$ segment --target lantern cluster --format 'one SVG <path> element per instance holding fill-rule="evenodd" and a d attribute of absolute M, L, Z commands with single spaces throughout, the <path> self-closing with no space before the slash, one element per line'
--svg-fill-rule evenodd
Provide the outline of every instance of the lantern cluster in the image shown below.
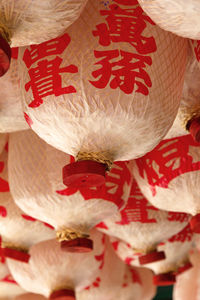
<path fill-rule="evenodd" d="M 0 0 L 0 300 L 116 300 L 153 300 L 158 286 L 174 285 L 173 300 L 197 299 L 199 295 L 198 288 L 200 261 L 200 88 L 200 17 L 198 1 L 174 0 L 33 0 Z"/>

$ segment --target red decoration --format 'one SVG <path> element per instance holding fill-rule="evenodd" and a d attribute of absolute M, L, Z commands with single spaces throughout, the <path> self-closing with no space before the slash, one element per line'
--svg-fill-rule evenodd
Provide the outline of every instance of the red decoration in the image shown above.
<path fill-rule="evenodd" d="M 30 81 L 25 84 L 25 90 L 28 91 L 31 87 L 34 99 L 29 105 L 29 107 L 35 108 L 40 106 L 43 102 L 43 98 L 52 95 L 59 96 L 63 94 L 74 93 L 77 91 L 73 86 L 62 87 L 62 79 L 60 73 L 77 73 L 78 69 L 75 65 L 71 65 L 61 68 L 62 58 L 58 56 L 51 60 L 43 59 L 44 57 L 53 55 L 60 54 L 66 49 L 70 42 L 70 38 L 66 33 L 62 36 L 57 38 L 41 44 L 31 46 L 31 50 L 26 49 L 24 53 L 23 59 L 26 65 L 29 70 Z M 35 62 L 37 62 L 37 66 L 30 68 Z"/>
<path fill-rule="evenodd" d="M 159 186 L 163 188 L 168 188 L 169 183 L 175 178 L 180 175 L 189 172 L 193 171 L 200 170 L 200 161 L 193 161 L 193 157 L 191 156 L 189 151 L 191 146 L 194 147 L 199 147 L 199 144 L 194 141 L 191 135 L 187 135 L 161 141 L 159 145 L 150 152 L 140 159 L 137 159 L 136 162 L 139 170 L 140 176 L 144 178 L 147 177 L 149 185 L 151 186 L 152 191 L 152 195 L 156 195 L 156 186 Z"/>
<path fill-rule="evenodd" d="M 103 67 L 97 70 L 92 72 L 92 76 L 99 79 L 96 81 L 90 81 L 91 84 L 97 88 L 105 88 L 110 81 L 110 86 L 113 90 L 119 87 L 125 94 L 131 94 L 133 91 L 136 84 L 137 88 L 135 92 L 145 95 L 149 95 L 148 87 L 152 86 L 151 80 L 148 74 L 144 69 L 146 65 L 151 65 L 152 61 L 151 57 L 141 55 L 120 50 L 110 50 L 106 51 L 94 51 L 95 58 L 103 58 L 96 63 L 96 65 L 99 64 Z"/>

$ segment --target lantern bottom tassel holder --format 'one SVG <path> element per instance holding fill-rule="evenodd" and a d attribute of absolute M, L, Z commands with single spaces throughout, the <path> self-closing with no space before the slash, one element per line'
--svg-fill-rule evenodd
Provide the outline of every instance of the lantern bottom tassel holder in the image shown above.
<path fill-rule="evenodd" d="M 5 246 L 5 247 L 2 248 L 2 250 L 4 257 L 16 260 L 21 262 L 28 263 L 30 258 L 30 255 L 29 255 L 27 250 L 21 249 L 18 248 Z"/>
<path fill-rule="evenodd" d="M 93 249 L 93 242 L 90 238 L 89 240 L 89 235 L 85 233 L 82 233 L 72 229 L 66 229 L 67 228 L 57 231 L 56 236 L 57 234 L 57 239 L 61 244 L 61 249 L 64 251 L 69 252 L 84 253 L 91 252 Z"/>
<path fill-rule="evenodd" d="M 153 251 L 152 251 L 146 254 L 139 257 L 140 266 L 141 265 L 143 265 L 155 262 L 166 259 L 164 251 L 159 251 L 155 250 Z"/>
<path fill-rule="evenodd" d="M 109 153 L 105 152 L 92 152 L 90 153 L 81 151 L 77 153 L 76 162 L 66 165 L 63 169 L 63 182 L 66 186 L 71 187 L 77 187 L 82 188 L 87 187 L 97 187 L 103 185 L 105 182 L 105 178 L 106 172 L 110 170 L 112 165 L 113 160 L 110 157 Z"/>
<path fill-rule="evenodd" d="M 10 39 L 8 33 L 7 35 L 5 29 L 3 28 L 1 24 L 0 25 L 0 77 L 4 75 L 8 70 L 10 66 L 11 56 L 11 49 L 9 45 Z"/>
<path fill-rule="evenodd" d="M 190 226 L 191 230 L 195 233 L 200 234 L 200 214 L 196 214 L 198 215 L 193 216 L 190 221 Z"/>
<path fill-rule="evenodd" d="M 52 292 L 50 296 L 49 295 L 49 300 L 73 300 L 77 299 L 75 297 L 75 292 L 73 290 L 69 289 L 61 289 L 63 290 L 59 290 Z"/>

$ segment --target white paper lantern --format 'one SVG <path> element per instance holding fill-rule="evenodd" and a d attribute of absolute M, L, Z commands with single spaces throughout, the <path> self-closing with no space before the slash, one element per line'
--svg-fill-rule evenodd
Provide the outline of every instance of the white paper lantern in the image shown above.
<path fill-rule="evenodd" d="M 187 224 L 190 218 L 189 215 L 182 213 L 169 212 L 157 209 L 147 201 L 141 192 L 135 180 L 132 185 L 131 193 L 126 206 L 122 211 L 117 213 L 98 225 L 97 224 L 98 229 L 109 235 L 120 239 L 129 244 L 135 253 L 143 253 L 139 258 L 140 264 L 144 264 L 165 259 L 164 251 L 157 251 L 156 247 L 161 242 L 169 238 L 173 235 L 181 231 Z"/>
<path fill-rule="evenodd" d="M 29 293 L 27 294 L 21 295 L 14 298 L 13 300 L 28 300 L 26 299 L 31 300 L 44 300 L 48 298 L 41 296 L 43 295 L 32 294 L 34 293 Z"/>
<path fill-rule="evenodd" d="M 148 200 L 155 206 L 163 210 L 188 213 L 196 217 L 192 219 L 192 226 L 195 232 L 200 232 L 199 222 L 200 202 L 199 198 L 200 192 L 199 186 L 200 166 L 200 162 L 199 158 L 200 154 L 200 149 L 199 144 L 194 141 L 191 135 L 186 135 L 164 140 L 152 151 L 147 154 L 142 158 L 136 160 L 135 163 L 134 174 L 137 182 L 141 190 Z"/>
<path fill-rule="evenodd" d="M 177 278 L 177 282 L 174 286 L 173 293 L 173 299 L 176 300 L 185 300 L 189 299 L 194 300 L 198 299 L 199 295 L 199 283 L 200 271 L 199 273 L 200 267 L 200 255 L 199 250 L 195 249 L 197 250 L 192 250 L 190 253 L 190 259 L 193 265 L 193 268 L 182 274 Z"/>
<path fill-rule="evenodd" d="M 63 184 L 62 171 L 63 166 L 69 163 L 71 159 L 69 155 L 54 148 L 39 138 L 32 130 L 10 134 L 9 167 L 9 180 L 11 190 L 14 200 L 20 208 L 28 214 L 53 226 L 57 232 L 57 236 L 63 247 L 67 247 L 74 251 L 90 251 L 92 246 L 91 242 L 88 238 L 90 229 L 106 218 L 114 214 L 126 204 L 130 193 L 132 178 L 130 170 L 132 165 L 125 162 L 115 163 L 112 169 L 106 176 L 106 183 L 100 187 L 84 188 L 80 187 L 74 188 L 68 188 Z"/>
<path fill-rule="evenodd" d="M 24 110 L 27 116 L 32 129 L 48 143 L 60 150 L 74 156 L 78 162 L 65 168 L 65 181 L 68 185 L 76 182 L 80 183 L 82 176 L 86 181 L 90 181 L 90 173 L 94 181 L 101 177 L 114 161 L 122 161 L 132 159 L 143 155 L 154 147 L 165 135 L 174 121 L 180 101 L 181 96 L 188 44 L 186 40 L 164 31 L 154 24 L 148 16 L 146 16 L 135 0 L 128 1 L 118 0 L 109 1 L 89 0 L 88 4 L 80 18 L 71 26 L 67 30 L 63 36 L 36 46 L 32 46 L 20 51 L 21 63 L 21 72 Z"/>
<path fill-rule="evenodd" d="M 152 19 L 158 25 L 165 30 L 170 31 L 180 36 L 195 39 L 200 39 L 200 34 L 199 29 L 200 23 L 199 19 L 200 13 L 200 4 L 198 0 L 189 0 L 191 1 L 183 0 L 138 0 L 141 6 L 144 10 Z"/>
<path fill-rule="evenodd" d="M 55 235 L 54 230 L 51 229 L 44 224 L 37 220 L 35 220 L 26 215 L 23 211 L 20 210 L 14 202 L 9 190 L 7 161 L 8 155 L 7 149 L 4 149 L 0 157 L 1 174 L 0 175 L 0 233 L 2 240 L 2 244 L 4 255 L 7 257 L 11 257 L 14 259 L 18 259 L 27 262 L 29 259 L 29 254 L 27 253 L 30 247 L 35 243 L 45 240 L 52 239 Z"/>
<path fill-rule="evenodd" d="M 19 0 L 15 1 L 9 0 L 0 0 L 0 17 L 1 21 L 0 28 L 0 47 L 1 51 L 0 68 L 0 77 L 8 70 L 11 53 L 9 45 L 12 41 L 12 47 L 21 46 L 40 43 L 55 37 L 64 32 L 66 28 L 78 18 L 87 1 L 88 0 L 64 0 L 61 2 L 58 0 L 45 0 L 41 1 L 37 0 Z"/>
<path fill-rule="evenodd" d="M 37 293 L 49 298 L 50 299 L 58 299 L 62 295 L 64 299 L 75 299 L 75 291 L 79 292 L 87 286 L 90 285 L 94 277 L 99 273 L 99 269 L 102 268 L 104 262 L 105 244 L 105 238 L 101 233 L 93 232 L 94 246 L 94 251 L 90 253 L 78 254 L 67 253 L 62 251 L 61 250 L 56 240 L 45 241 L 33 246 L 30 251 L 31 257 L 28 264 L 24 264 L 8 259 L 8 264 L 13 276 L 18 283 L 28 291 Z"/>
<path fill-rule="evenodd" d="M 13 300 L 15 296 L 22 295 L 25 293 L 25 289 L 24 291 L 15 281 L 12 276 L 8 271 L 7 273 L 0 281 L 0 300 Z"/>
<path fill-rule="evenodd" d="M 155 275 L 153 280 L 155 285 L 169 285 L 174 284 L 176 280 L 176 276 L 178 276 L 182 273 L 188 270 L 192 266 L 189 260 L 189 250 L 193 247 L 194 241 L 194 236 L 188 224 L 183 230 L 166 241 L 163 242 L 157 247 L 158 251 L 164 251 L 166 256 L 165 260 L 160 261 L 146 264 L 145 267 L 149 268 L 154 271 Z M 139 265 L 138 257 L 140 253 L 136 254 L 133 250 L 130 245 L 122 241 L 115 238 L 111 238 L 112 243 L 114 248 L 116 252 L 123 261 L 129 265 L 135 266 Z"/>

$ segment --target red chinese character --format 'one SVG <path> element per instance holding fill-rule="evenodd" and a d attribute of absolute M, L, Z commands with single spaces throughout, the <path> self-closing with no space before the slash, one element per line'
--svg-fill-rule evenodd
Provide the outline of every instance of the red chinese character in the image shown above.
<path fill-rule="evenodd" d="M 0 280 L 0 282 L 4 282 L 13 284 L 17 285 L 17 283 L 13 278 L 11 274 L 10 274 L 8 275 L 7 275 L 3 278 Z"/>
<path fill-rule="evenodd" d="M 196 43 L 196 48 L 195 46 L 194 50 L 196 57 L 197 61 L 200 61 L 200 41 L 195 41 Z"/>
<path fill-rule="evenodd" d="M 40 44 L 38 45 L 32 45 L 30 46 L 30 50 L 26 49 L 23 56 L 23 60 L 28 68 L 34 63 L 39 60 L 40 60 L 47 57 L 45 56 L 57 55 L 62 54 L 69 44 L 71 40 L 68 34 L 64 34 L 64 35 Z"/>
<path fill-rule="evenodd" d="M 132 186 L 131 194 L 128 200 L 128 202 L 125 208 L 120 212 L 121 216 L 121 221 L 116 222 L 116 224 L 127 225 L 125 224 L 130 224 L 131 222 L 150 223 L 156 223 L 156 219 L 152 218 L 151 220 L 148 215 L 148 211 L 151 210 L 158 211 L 158 209 L 148 203 L 146 199 L 145 199 L 136 183 L 134 182 Z"/>
<path fill-rule="evenodd" d="M 190 225 L 187 225 L 182 231 L 175 235 L 171 237 L 168 241 L 171 242 L 182 242 L 182 243 L 187 241 L 191 241 L 193 236 L 193 232 L 191 230 Z"/>
<path fill-rule="evenodd" d="M 124 188 L 126 188 L 126 184 L 130 186 L 131 179 L 131 175 L 129 170 L 125 162 L 117 162 L 111 170 L 106 176 L 106 184 L 101 186 L 102 187 L 82 188 L 65 188 L 64 190 L 56 191 L 59 194 L 65 196 L 69 196 L 74 194 L 75 193 L 80 192 L 83 197 L 85 200 L 96 199 L 100 198 L 100 199 L 104 200 L 109 201 L 115 204 L 120 208 L 124 205 L 124 198 L 123 200 L 124 192 Z"/>
<path fill-rule="evenodd" d="M 97 88 L 101 89 L 106 87 L 110 80 L 110 87 L 113 89 L 120 88 L 124 93 L 129 94 L 133 92 L 135 85 L 137 86 L 136 93 L 140 93 L 144 95 L 148 95 L 149 93 L 148 87 L 152 86 L 151 80 L 148 74 L 144 69 L 146 65 L 151 65 L 152 61 L 151 57 L 145 56 L 140 55 L 119 50 L 112 50 L 108 51 L 94 51 L 95 58 L 103 58 L 95 64 L 103 66 L 99 69 L 92 72 L 92 76 L 99 79 L 96 81 L 90 81 L 91 84 Z M 120 58 L 117 61 L 116 58 Z"/>
<path fill-rule="evenodd" d="M 146 54 L 151 53 L 156 51 L 156 45 L 154 37 L 146 37 L 142 35 L 142 34 L 146 27 L 146 22 L 155 25 L 153 21 L 146 15 L 144 13 L 140 6 L 134 8 L 124 9 L 120 8 L 117 4 L 113 4 L 109 6 L 110 10 L 101 10 L 100 13 L 103 16 L 107 16 L 106 20 L 107 24 L 105 23 L 98 24 L 96 27 L 97 30 L 93 31 L 93 36 L 99 36 L 99 43 L 103 46 L 108 46 L 112 42 L 126 42 L 132 45 L 136 49 L 138 53 L 142 54 Z M 117 2 L 123 2 L 121 1 L 114 1 Z"/>
<path fill-rule="evenodd" d="M 8 182 L 0 177 L 0 192 L 9 192 L 9 186 Z M 2 173 L 4 169 L 4 162 L 1 161 L 0 164 L 0 173 Z"/>
<path fill-rule="evenodd" d="M 167 188 L 171 180 L 182 174 L 189 172 L 200 170 L 200 160 L 196 162 L 193 162 L 193 158 L 189 152 L 190 146 L 199 147 L 199 144 L 194 141 L 191 135 L 186 135 L 188 136 L 183 136 L 162 141 L 154 150 L 147 154 L 142 158 L 136 160 L 140 175 L 143 178 L 147 177 L 148 182 L 151 187 L 153 197 L 156 193 L 155 186 L 159 186 L 163 188 Z"/>
<path fill-rule="evenodd" d="M 78 72 L 77 66 L 71 65 L 61 68 L 60 67 L 62 60 L 59 56 L 54 59 L 49 61 L 45 60 L 39 61 L 36 68 L 31 68 L 28 72 L 30 77 L 30 81 L 24 85 L 27 92 L 31 87 L 34 99 L 29 105 L 29 107 L 36 107 L 40 106 L 43 102 L 43 98 L 47 96 L 52 95 L 59 96 L 63 94 L 74 93 L 77 91 L 73 86 L 62 87 L 62 81 L 60 73 L 74 73 Z"/>
<path fill-rule="evenodd" d="M 137 283 L 141 285 L 142 285 L 142 282 L 139 274 L 136 269 L 130 268 L 130 270 L 132 277 L 132 281 L 133 283 Z"/>
<path fill-rule="evenodd" d="M 183 223 L 184 222 L 188 222 L 189 220 L 189 215 L 185 213 L 172 212 L 168 212 L 168 220 L 170 221 Z"/>

